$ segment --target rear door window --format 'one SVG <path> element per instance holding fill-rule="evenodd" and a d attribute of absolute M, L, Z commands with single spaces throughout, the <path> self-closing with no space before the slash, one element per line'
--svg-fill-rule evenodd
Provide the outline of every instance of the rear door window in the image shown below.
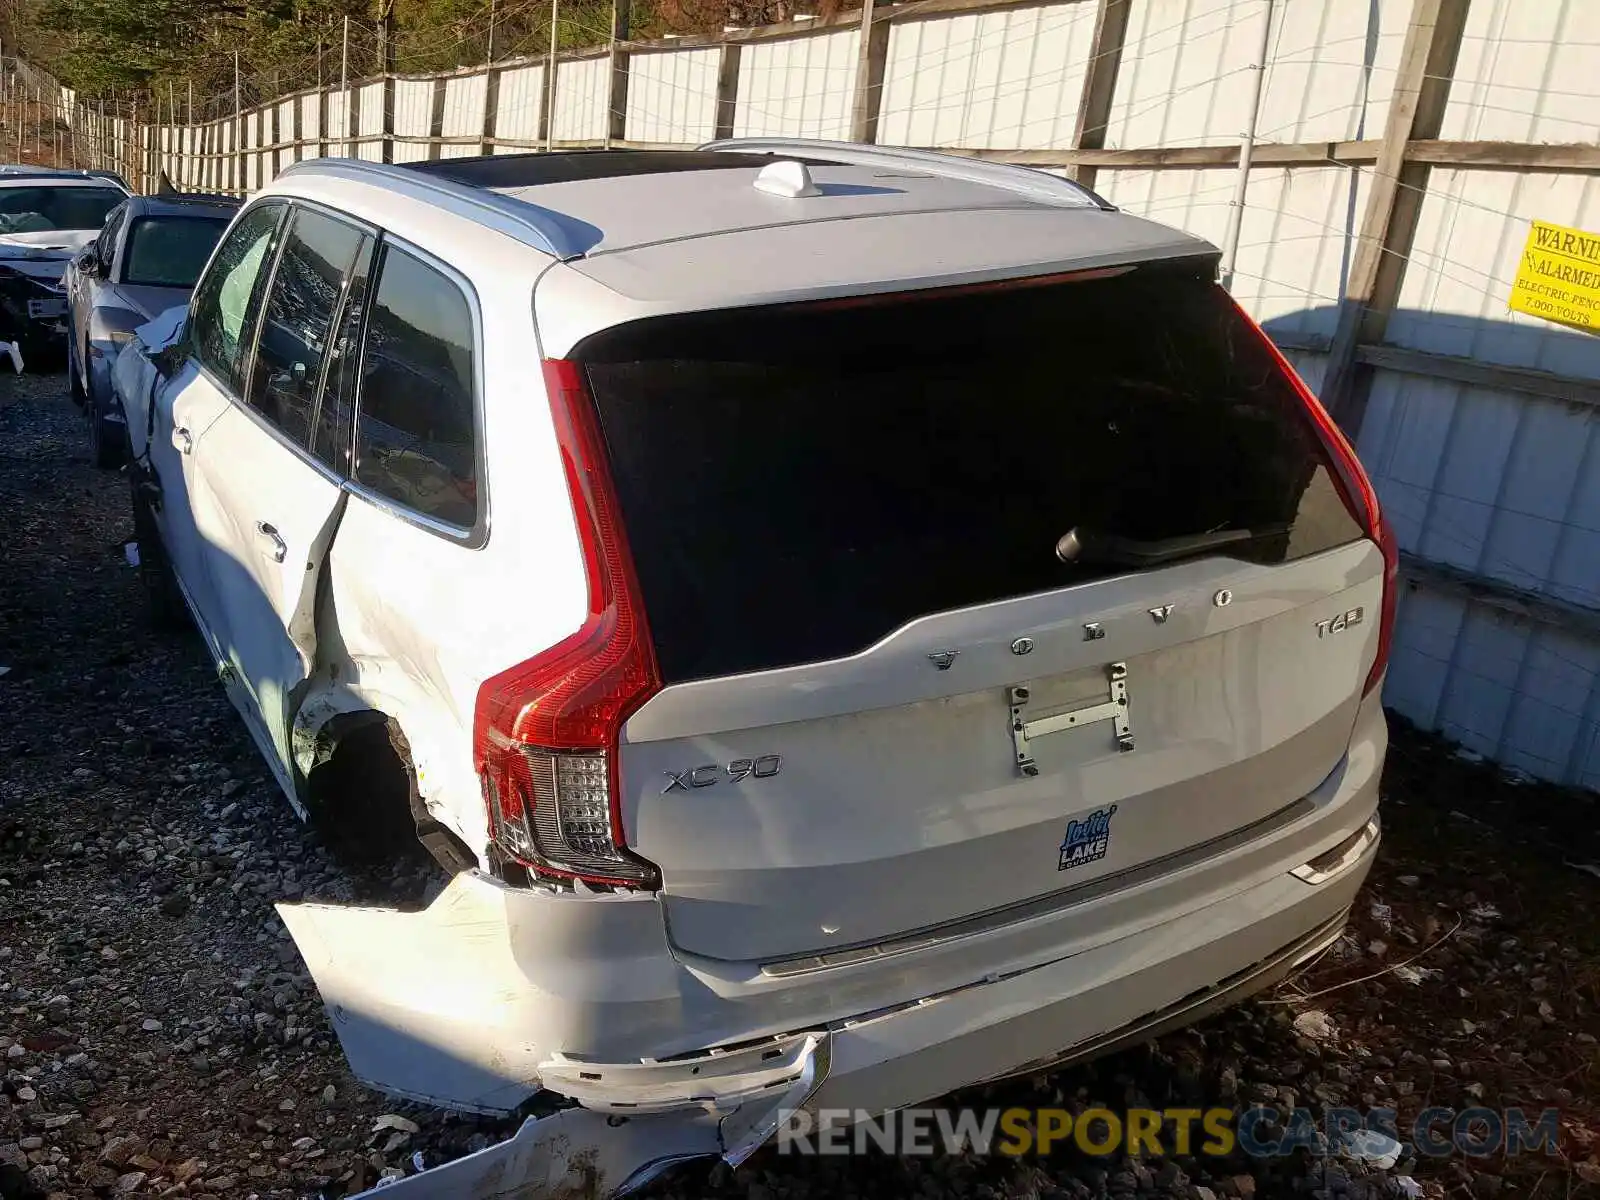
<path fill-rule="evenodd" d="M 446 274 L 397 245 L 385 246 L 366 330 L 356 430 L 356 481 L 417 514 L 463 530 L 473 528 L 478 512 L 475 416 L 475 336 L 471 304 L 459 285 Z"/>
<path fill-rule="evenodd" d="M 1214 551 L 1258 563 L 1278 563 L 1360 538 L 1296 393 L 1222 289 L 1193 271 L 1146 268 L 1116 277 L 674 316 L 607 330 L 579 348 L 594 393 L 663 674 L 669 682 L 830 659 L 859 652 L 917 616 L 1059 588 L 1137 568 L 1097 558 L 1063 562 L 1055 547 L 1073 529 L 1101 545 L 1158 546 L 1172 539 L 1246 530 L 1251 537 Z"/>
<path fill-rule="evenodd" d="M 101 274 L 109 279 L 118 242 L 127 214 L 126 208 L 119 207 L 110 214 L 95 243 L 95 254 Z"/>
<path fill-rule="evenodd" d="M 246 404 L 283 432 L 291 442 L 303 446 L 308 443 L 333 321 L 348 277 L 368 237 L 361 229 L 315 210 L 296 206 L 268 294 L 259 329 Z"/>
<path fill-rule="evenodd" d="M 191 299 L 187 335 L 195 357 L 234 395 L 241 392 L 244 353 L 249 345 L 247 333 L 267 267 L 270 262 L 285 205 L 268 202 L 249 210 L 232 226 Z"/>

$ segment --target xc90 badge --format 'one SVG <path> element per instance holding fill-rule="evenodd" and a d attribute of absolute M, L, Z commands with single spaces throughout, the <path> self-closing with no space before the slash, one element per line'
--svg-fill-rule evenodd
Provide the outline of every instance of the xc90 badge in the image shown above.
<path fill-rule="evenodd" d="M 706 764 L 681 772 L 663 772 L 669 779 L 662 789 L 662 795 L 673 791 L 705 788 L 724 781 L 736 783 L 748 778 L 764 779 L 777 775 L 781 769 L 781 755 L 770 754 L 754 758 L 736 759 L 723 766 L 716 764 Z"/>

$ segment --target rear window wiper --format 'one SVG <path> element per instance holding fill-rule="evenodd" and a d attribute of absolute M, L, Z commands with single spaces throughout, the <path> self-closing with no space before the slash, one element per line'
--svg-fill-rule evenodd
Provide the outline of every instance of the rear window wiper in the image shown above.
<path fill-rule="evenodd" d="M 1156 540 L 1137 540 L 1107 534 L 1080 526 L 1070 530 L 1057 541 L 1055 551 L 1058 558 L 1065 563 L 1100 564 L 1147 568 L 1244 546 L 1271 537 L 1281 536 L 1288 530 L 1283 526 L 1255 529 L 1223 529 Z"/>

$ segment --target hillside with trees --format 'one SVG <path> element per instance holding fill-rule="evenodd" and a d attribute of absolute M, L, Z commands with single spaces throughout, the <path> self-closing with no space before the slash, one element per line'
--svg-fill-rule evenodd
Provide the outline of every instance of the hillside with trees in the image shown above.
<path fill-rule="evenodd" d="M 235 51 L 241 64 L 241 100 L 247 105 L 288 92 L 384 72 L 424 73 L 548 51 L 551 31 L 551 0 L 6 0 L 0 7 L 0 32 L 6 55 L 15 53 L 86 95 L 122 104 L 159 98 L 184 113 L 191 102 L 196 119 L 232 112 Z M 625 29 L 634 38 L 719 31 L 728 25 L 749 26 L 784 20 L 797 11 L 832 13 L 839 1 L 783 0 L 633 0 Z M 604 44 L 612 34 L 613 0 L 559 0 L 557 42 L 563 48 Z"/>

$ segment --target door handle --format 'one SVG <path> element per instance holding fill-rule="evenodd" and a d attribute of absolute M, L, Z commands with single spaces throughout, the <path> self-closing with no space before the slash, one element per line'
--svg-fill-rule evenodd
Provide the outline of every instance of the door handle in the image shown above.
<path fill-rule="evenodd" d="M 172 436 L 172 442 L 183 454 L 187 455 L 191 453 L 193 444 L 191 433 L 186 427 L 175 427 Z"/>
<path fill-rule="evenodd" d="M 271 541 L 273 548 L 273 561 L 280 564 L 285 561 L 288 549 L 287 545 L 273 525 L 267 522 L 257 521 L 256 526 L 257 534 Z"/>

